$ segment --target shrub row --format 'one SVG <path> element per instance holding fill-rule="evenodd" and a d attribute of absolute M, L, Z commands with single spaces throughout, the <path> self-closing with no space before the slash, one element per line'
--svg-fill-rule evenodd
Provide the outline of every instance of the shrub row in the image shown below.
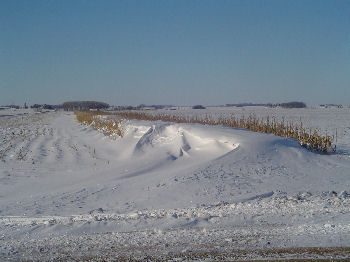
<path fill-rule="evenodd" d="M 236 128 L 242 128 L 257 132 L 274 134 L 278 136 L 291 138 L 299 141 L 300 145 L 312 151 L 329 154 L 336 151 L 336 146 L 334 143 L 334 136 L 332 137 L 328 135 L 320 135 L 316 130 L 304 128 L 302 122 L 295 124 L 284 119 L 278 121 L 274 118 L 259 118 L 254 115 L 244 116 L 238 118 L 233 115 L 229 117 L 214 119 L 207 115 L 201 117 L 197 116 L 177 116 L 165 114 L 158 115 L 154 115 L 143 112 L 127 111 L 116 112 L 92 111 L 75 111 L 78 121 L 88 125 L 92 125 L 97 129 L 99 129 L 110 135 L 115 134 L 122 137 L 122 133 L 120 129 L 120 122 L 124 119 L 131 119 L 153 121 L 159 121 L 181 123 L 197 123 L 207 125 L 219 125 Z M 114 115 L 118 117 L 107 120 L 100 117 L 102 115 Z"/>
<path fill-rule="evenodd" d="M 307 129 L 303 127 L 303 123 L 295 124 L 285 121 L 284 118 L 280 121 L 278 121 L 274 118 L 266 117 L 268 118 L 259 118 L 254 115 L 250 115 L 247 117 L 241 116 L 243 117 L 238 118 L 233 115 L 224 118 L 214 119 L 207 115 L 203 117 L 195 116 L 177 116 L 164 114 L 160 115 L 153 115 L 142 112 L 117 112 L 116 114 L 125 119 L 132 119 L 156 121 L 159 120 L 167 122 L 186 123 L 196 123 L 208 125 L 219 125 L 236 128 L 242 128 L 261 133 L 271 133 L 278 136 L 292 138 L 298 140 L 302 146 L 312 151 L 326 153 L 328 154 L 336 151 L 336 145 L 333 143 L 335 138 L 328 135 L 320 135 L 317 130 Z"/>

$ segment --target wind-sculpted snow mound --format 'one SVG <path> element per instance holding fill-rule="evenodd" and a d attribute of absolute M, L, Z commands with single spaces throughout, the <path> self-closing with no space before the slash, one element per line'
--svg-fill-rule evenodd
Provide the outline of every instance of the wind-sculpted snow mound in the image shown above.
<path fill-rule="evenodd" d="M 125 126 L 126 131 L 124 139 L 136 138 L 136 143 L 134 147 L 133 154 L 135 156 L 139 156 L 145 154 L 150 154 L 155 153 L 159 155 L 163 154 L 167 155 L 170 159 L 175 160 L 181 157 L 195 157 L 199 155 L 209 154 L 212 156 L 217 157 L 234 149 L 238 146 L 231 135 L 216 134 L 211 132 L 203 132 L 202 128 L 193 126 L 159 122 L 151 125 L 143 125 L 143 121 L 138 126 L 136 121 Z"/>
<path fill-rule="evenodd" d="M 115 141 L 116 151 L 113 162 L 120 169 L 121 166 L 125 167 L 123 172 L 117 176 L 124 178 L 129 178 L 137 176 L 157 176 L 161 174 L 165 179 L 171 174 L 180 173 L 190 168 L 195 168 L 205 163 L 220 157 L 237 148 L 239 145 L 229 133 L 224 129 L 218 132 L 211 129 L 206 130 L 200 125 L 188 125 L 159 122 L 135 121 L 124 121 L 121 127 L 123 131 L 123 137 Z"/>

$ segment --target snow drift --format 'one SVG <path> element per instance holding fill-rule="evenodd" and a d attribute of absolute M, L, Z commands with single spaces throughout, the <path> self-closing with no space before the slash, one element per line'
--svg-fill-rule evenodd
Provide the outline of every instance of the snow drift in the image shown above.
<path fill-rule="evenodd" d="M 52 244 L 58 236 L 77 237 L 91 233 L 114 232 L 121 240 L 127 232 L 134 232 L 126 246 L 136 244 L 148 231 L 156 232 L 153 237 L 147 234 L 149 243 L 156 243 L 159 237 L 176 249 L 180 247 L 194 235 L 202 246 L 213 244 L 224 239 L 231 239 L 229 244 L 239 248 L 259 246 L 263 248 L 267 238 L 280 239 L 268 245 L 276 247 L 303 245 L 320 246 L 349 245 L 350 231 L 348 224 L 350 211 L 349 181 L 350 159 L 348 155 L 324 155 L 312 153 L 301 147 L 297 141 L 266 134 L 260 134 L 244 130 L 215 126 L 139 121 L 124 121 L 121 127 L 124 134 L 123 138 L 112 140 L 95 130 L 77 123 L 71 113 L 28 114 L 22 119 L 2 117 L 0 153 L 2 157 L 0 168 L 0 230 L 2 234 L 0 256 L 11 256 L 5 248 L 22 246 L 24 235 L 32 239 L 51 236 Z M 234 245 L 231 240 L 237 238 L 238 233 L 243 243 Z M 289 233 L 287 241 L 282 240 Z"/>

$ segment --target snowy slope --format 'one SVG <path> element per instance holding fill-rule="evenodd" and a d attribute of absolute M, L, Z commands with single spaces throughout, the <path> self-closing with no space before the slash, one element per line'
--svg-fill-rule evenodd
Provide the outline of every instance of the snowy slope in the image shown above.
<path fill-rule="evenodd" d="M 77 247 L 64 244 L 68 237 L 72 243 L 79 243 L 79 239 L 93 237 L 90 244 L 95 252 L 109 243 L 125 245 L 130 254 L 134 254 L 138 248 L 152 245 L 157 247 L 152 255 L 191 249 L 199 250 L 199 246 L 219 246 L 221 251 L 232 249 L 259 249 L 306 246 L 350 246 L 350 158 L 348 154 L 322 155 L 309 152 L 293 140 L 231 128 L 143 121 L 123 121 L 124 137 L 113 140 L 93 129 L 77 123 L 73 114 L 60 112 L 37 114 L 32 112 L 23 116 L 1 118 L 0 211 L 0 256 L 14 259 L 19 255 L 41 257 L 37 249 L 50 247 L 49 254 L 56 244 L 75 252 Z"/>

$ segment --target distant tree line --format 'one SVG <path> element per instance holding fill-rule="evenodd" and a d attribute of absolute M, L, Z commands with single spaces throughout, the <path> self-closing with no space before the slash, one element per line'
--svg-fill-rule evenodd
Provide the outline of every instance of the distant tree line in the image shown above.
<path fill-rule="evenodd" d="M 38 109 L 36 110 L 42 109 L 53 110 L 62 108 L 62 105 L 58 105 L 42 104 L 35 104 L 31 106 L 29 106 L 33 109 Z"/>
<path fill-rule="evenodd" d="M 239 107 L 254 106 L 266 106 L 266 104 L 252 103 L 239 103 L 237 104 L 227 104 L 224 106 L 229 107 Z"/>
<path fill-rule="evenodd" d="M 62 106 L 65 111 L 84 110 L 97 109 L 95 110 L 105 109 L 109 108 L 109 104 L 103 102 L 91 101 L 72 101 L 70 102 L 66 102 L 62 104 Z"/>
<path fill-rule="evenodd" d="M 112 109 L 115 110 L 121 111 L 124 110 L 146 110 L 155 109 L 153 110 L 160 109 L 164 109 L 174 107 L 173 105 L 149 105 L 141 104 L 137 106 L 112 106 Z"/>
<path fill-rule="evenodd" d="M 195 105 L 191 107 L 193 108 L 191 109 L 205 109 L 207 108 L 202 105 Z"/>
<path fill-rule="evenodd" d="M 283 103 L 277 104 L 267 104 L 268 107 L 274 107 L 291 108 L 306 108 L 306 104 L 303 102 L 298 102 L 294 101 L 292 102 Z"/>
<path fill-rule="evenodd" d="M 12 105 L 14 104 L 10 105 L 6 105 L 5 107 L 11 108 L 18 109 L 21 107 L 17 105 Z"/>
<path fill-rule="evenodd" d="M 273 108 L 273 107 L 292 108 L 305 108 L 306 106 L 307 105 L 303 102 L 298 102 L 294 101 L 292 102 L 282 103 L 278 103 L 274 104 L 270 103 L 265 104 L 259 103 L 246 103 L 230 104 L 226 104 L 227 107 L 237 107 L 256 106 L 264 106 Z"/>

